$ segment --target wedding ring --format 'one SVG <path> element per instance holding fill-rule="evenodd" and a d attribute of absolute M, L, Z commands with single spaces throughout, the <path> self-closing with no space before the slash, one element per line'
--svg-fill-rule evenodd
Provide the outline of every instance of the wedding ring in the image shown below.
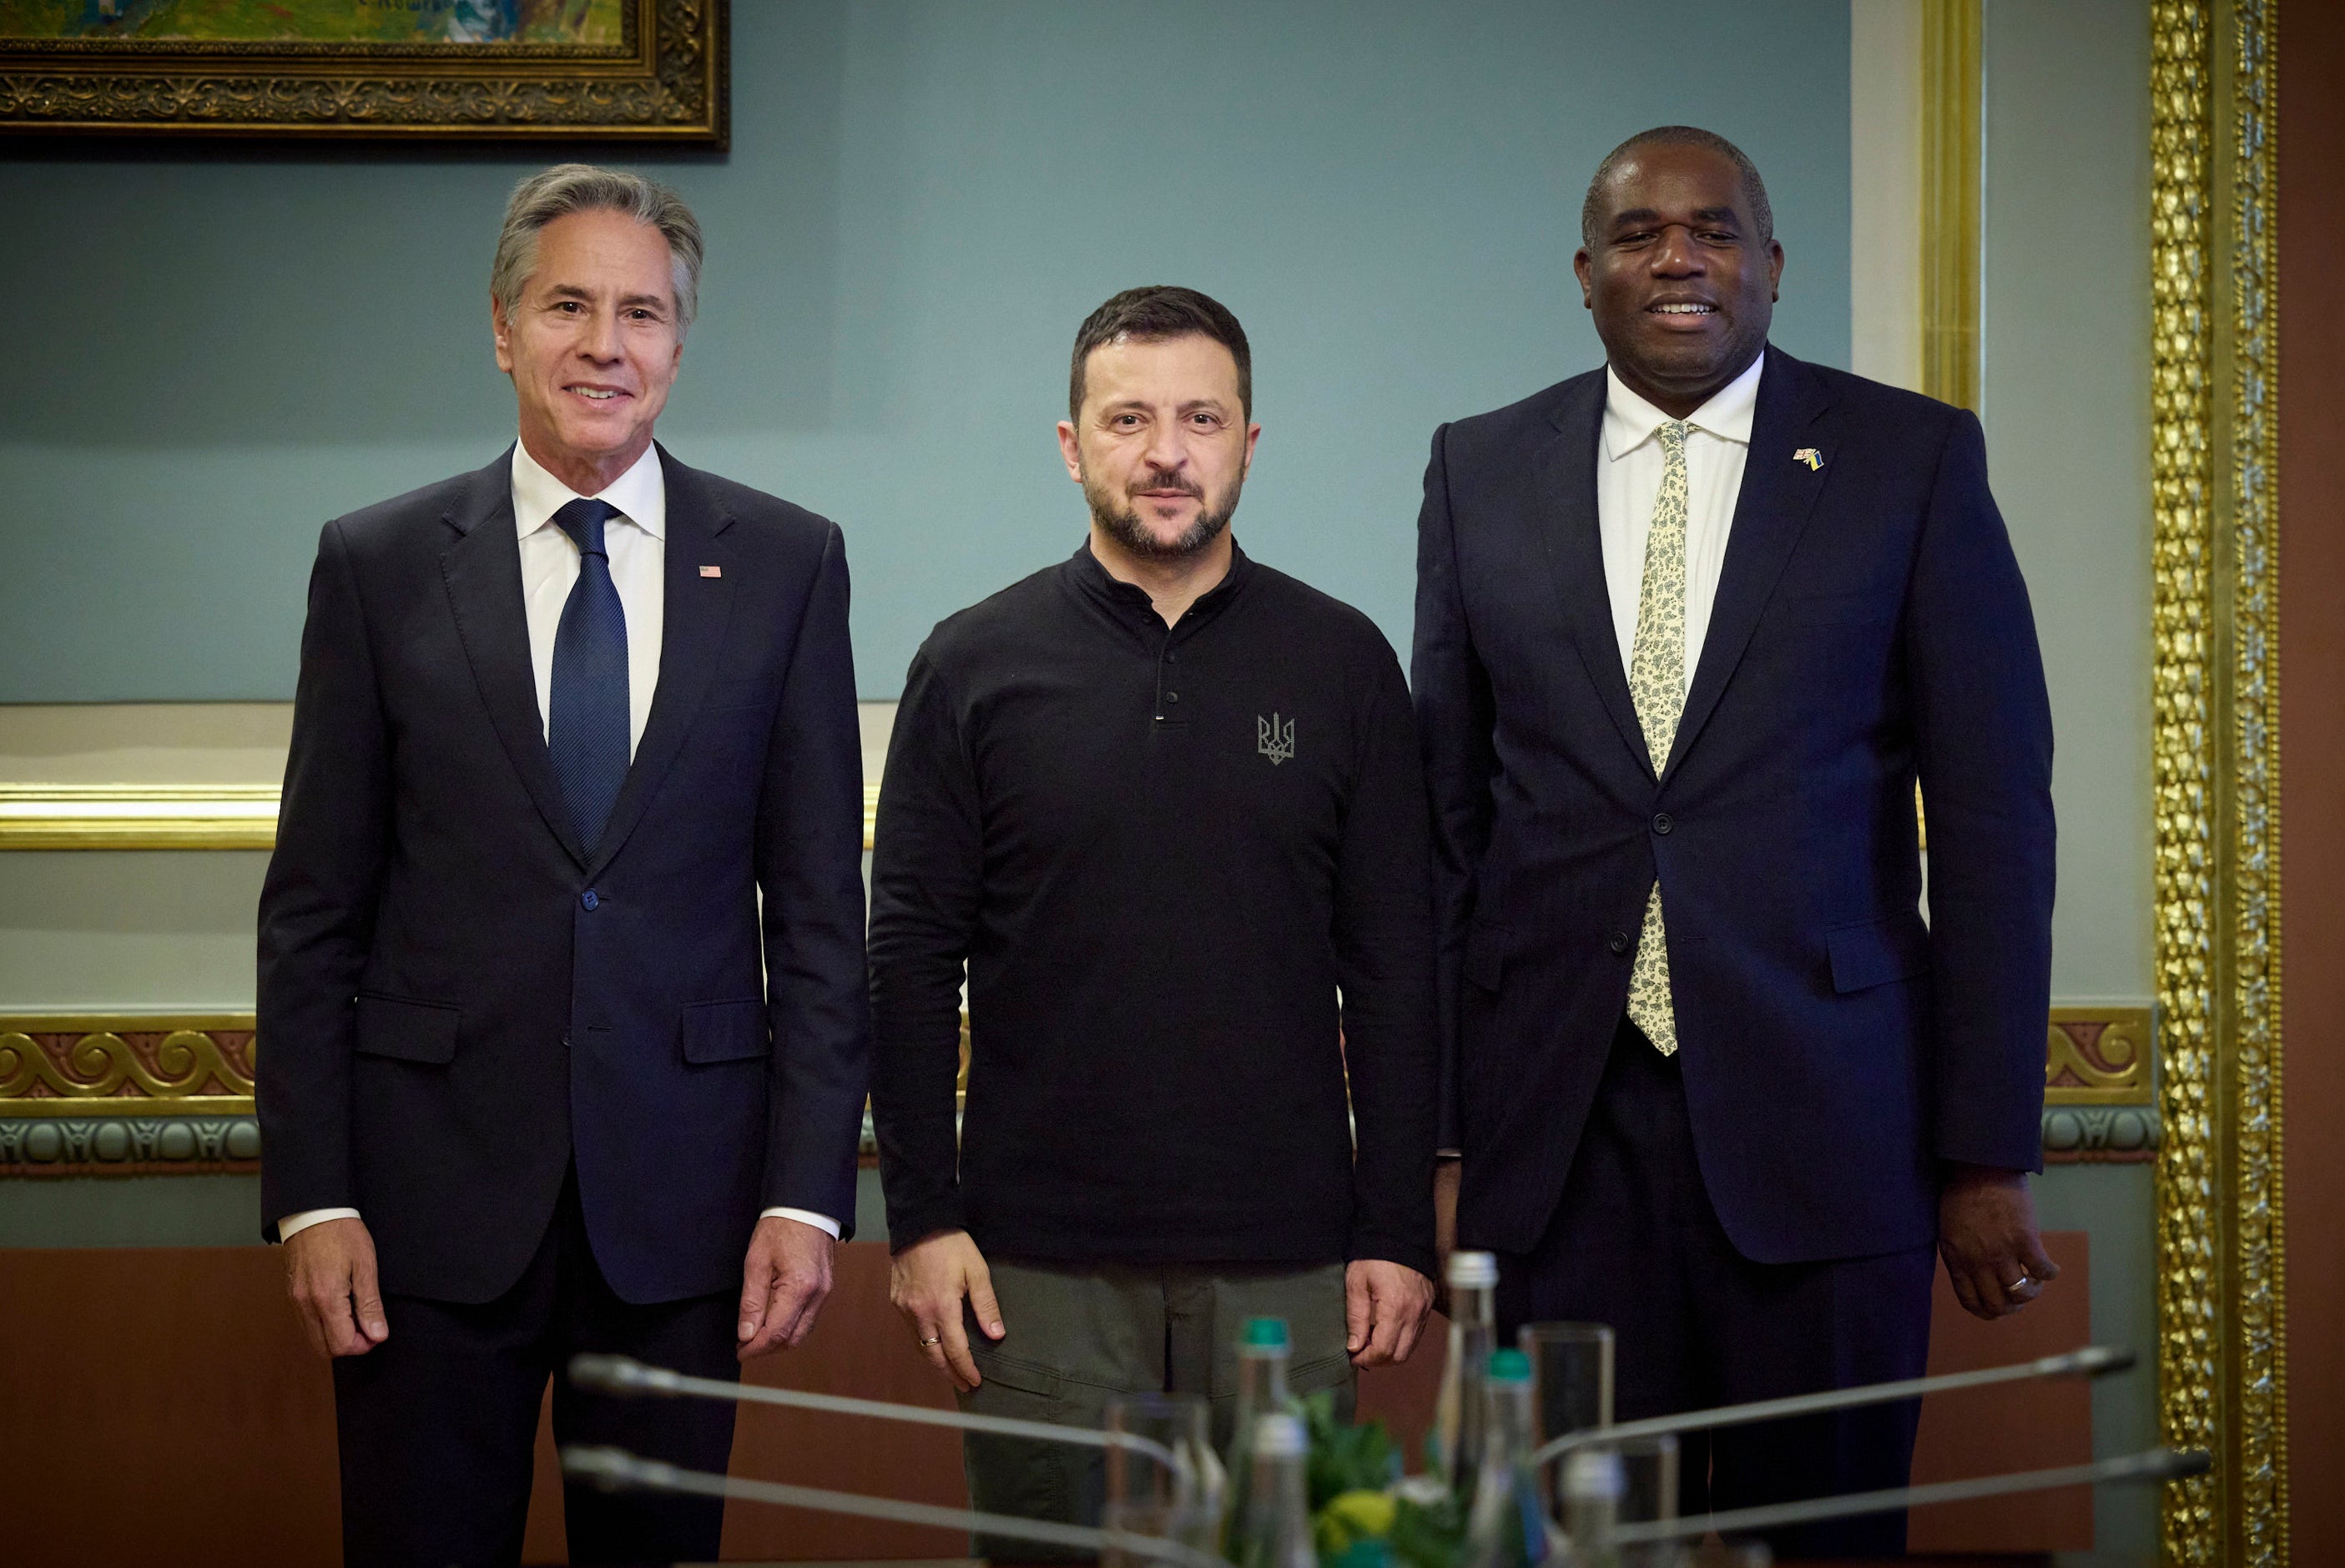
<path fill-rule="evenodd" d="M 2031 1277 L 2024 1271 L 2016 1280 L 2005 1287 L 2006 1291 L 2015 1291 L 2031 1283 Z"/>
<path fill-rule="evenodd" d="M 941 1336 L 922 1339 L 919 1342 L 922 1349 L 933 1347 L 940 1343 Z"/>

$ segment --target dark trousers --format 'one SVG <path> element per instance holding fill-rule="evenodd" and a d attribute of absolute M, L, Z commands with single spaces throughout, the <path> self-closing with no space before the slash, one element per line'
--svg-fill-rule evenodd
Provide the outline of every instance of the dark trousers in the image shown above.
<path fill-rule="evenodd" d="M 1500 1258 L 1497 1310 L 1503 1343 L 1526 1321 L 1563 1320 L 1610 1323 L 1616 1333 L 1615 1419 L 1623 1421 L 1924 1374 L 1935 1252 L 1930 1246 L 1881 1256 L 1793 1264 L 1754 1263 L 1737 1252 L 1715 1215 L 1699 1167 L 1678 1061 L 1661 1056 L 1624 1018 L 1557 1211 L 1534 1252 Z M 1681 1513 L 1905 1485 L 1918 1419 L 1918 1401 L 1681 1437 Z M 1904 1549 L 1905 1516 L 1901 1512 L 1771 1533 L 1766 1537 L 1780 1557 L 1899 1555 Z"/>
<path fill-rule="evenodd" d="M 706 1378 L 735 1378 L 736 1297 L 729 1292 L 643 1307 L 618 1299 L 593 1257 L 573 1174 L 539 1250 L 512 1290 L 487 1304 L 462 1305 L 391 1294 L 384 1301 L 390 1338 L 364 1355 L 334 1361 L 345 1560 L 348 1564 L 425 1568 L 518 1563 L 523 1545 L 540 1409 L 549 1376 L 553 1376 L 553 1422 L 556 1442 L 616 1445 L 642 1456 L 719 1473 L 728 1467 L 735 1407 L 699 1400 L 622 1399 L 572 1389 L 563 1369 L 577 1351 L 617 1352 Z M 564 1514 L 572 1562 L 603 1563 L 715 1560 L 720 1545 L 723 1501 L 564 1486 Z"/>

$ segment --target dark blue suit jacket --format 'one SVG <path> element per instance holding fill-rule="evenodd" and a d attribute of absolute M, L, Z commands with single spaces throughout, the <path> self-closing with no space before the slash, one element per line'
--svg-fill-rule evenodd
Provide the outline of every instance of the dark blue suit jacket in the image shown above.
<path fill-rule="evenodd" d="M 263 1131 L 263 1224 L 315 1207 L 357 1207 L 373 1234 L 385 1290 L 469 1303 L 494 1299 L 517 1280 L 543 1236 L 573 1158 L 596 1259 L 623 1299 L 648 1303 L 735 1289 L 758 1209 L 786 1204 L 850 1221 L 869 1052 L 861 882 L 861 779 L 842 538 L 835 524 L 787 503 L 685 467 L 662 450 L 667 504 L 663 646 L 655 702 L 601 845 L 576 843 L 544 742 L 534 687 L 510 490 L 510 459 L 328 523 L 314 568 L 279 838 L 259 907 L 259 1111 Z"/>
<path fill-rule="evenodd" d="M 1937 1160 L 2038 1167 L 2055 850 L 2048 705 L 2027 594 L 1987 485 L 1982 431 L 1970 413 L 1769 349 L 1721 583 L 1670 757 L 1649 759 L 1613 629 L 1598 528 L 1596 466 L 1607 382 L 1600 369 L 1436 433 L 1424 490 L 1413 681 L 1434 802 L 1447 1137 L 1465 1155 L 1459 1244 L 1524 1252 L 1537 1244 L 1562 1188 L 1619 1017 L 1648 888 L 1660 880 L 1686 1092 L 1706 1187 L 1732 1242 L 1749 1258 L 1771 1262 L 1867 1255 L 1925 1243 L 1934 1236 Z M 1917 774 L 1927 803 L 1930 881 L 1925 925 L 1914 800 Z"/>

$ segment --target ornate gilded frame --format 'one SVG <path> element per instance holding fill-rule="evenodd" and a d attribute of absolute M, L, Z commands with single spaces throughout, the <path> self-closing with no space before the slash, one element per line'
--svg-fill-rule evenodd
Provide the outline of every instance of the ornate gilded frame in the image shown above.
<path fill-rule="evenodd" d="M 2155 0 L 2151 7 L 2156 986 L 2162 1017 L 2160 1090 L 2164 1141 L 2157 1179 L 2160 1416 L 2165 1442 L 2214 1452 L 2212 1473 L 2164 1490 L 2163 1558 L 2175 1564 L 2284 1564 L 2289 1559 L 2281 1168 L 2279 852 L 2277 670 L 2276 6 L 2273 0 Z"/>
<path fill-rule="evenodd" d="M 421 46 L 56 40 L 0 40 L 0 137 L 115 134 L 289 137 L 309 138 L 572 139 L 645 141 L 725 148 L 728 136 L 728 0 L 628 0 L 622 43 L 613 46 L 521 44 Z"/>

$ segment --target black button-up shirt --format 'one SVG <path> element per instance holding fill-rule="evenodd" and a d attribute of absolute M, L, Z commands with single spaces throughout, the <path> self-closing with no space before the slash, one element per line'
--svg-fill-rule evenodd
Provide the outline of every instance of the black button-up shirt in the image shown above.
<path fill-rule="evenodd" d="M 877 1052 L 873 1099 L 893 1241 L 964 1226 L 989 1253 L 1046 1259 L 1318 1262 L 1376 1257 L 1433 1272 L 1430 1171 L 1436 1128 L 1427 816 L 1407 691 L 1393 652 L 1365 615 L 1235 551 L 1229 575 L 1167 629 L 1142 590 L 1111 578 L 1086 548 L 940 624 L 912 662 L 891 743 L 877 830 L 870 948 Z M 964 962 L 972 1041 L 966 1119 L 956 1159 L 953 1086 Z"/>

